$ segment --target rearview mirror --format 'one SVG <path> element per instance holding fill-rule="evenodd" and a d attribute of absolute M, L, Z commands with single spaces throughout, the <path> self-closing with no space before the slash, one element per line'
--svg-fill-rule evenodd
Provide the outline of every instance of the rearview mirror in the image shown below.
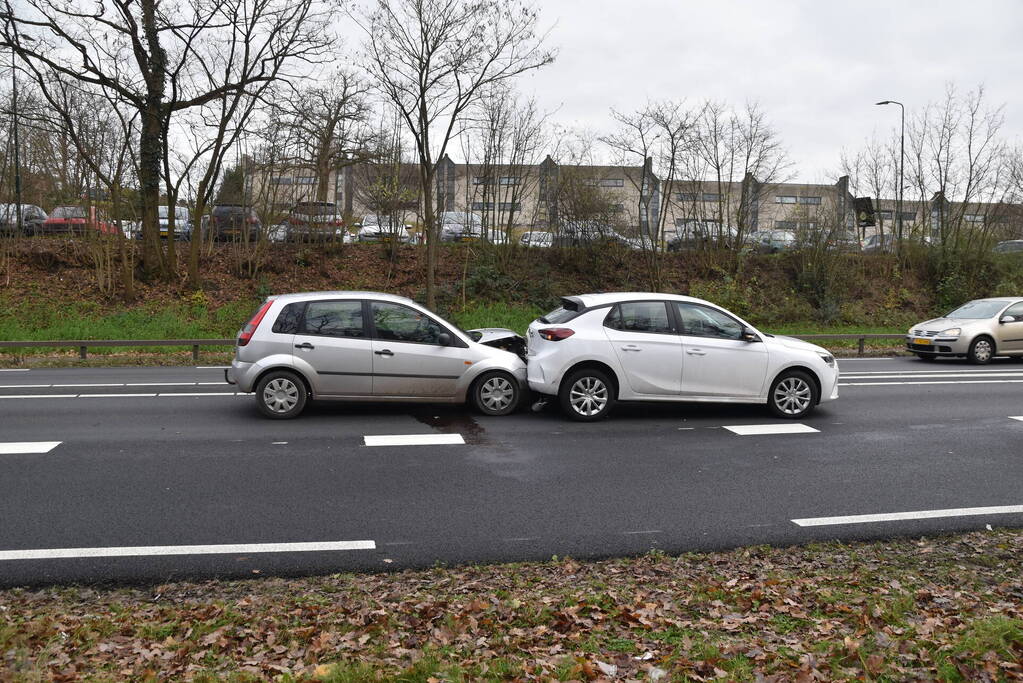
<path fill-rule="evenodd" d="M 440 334 L 437 339 L 437 344 L 443 346 L 449 346 L 452 340 L 450 334 L 445 332 Z"/>
<path fill-rule="evenodd" d="M 1016 321 L 1016 317 L 1009 315 L 1004 315 L 999 319 L 1000 324 L 1010 323 Z"/>
<path fill-rule="evenodd" d="M 744 326 L 741 333 L 740 339 L 746 342 L 758 342 L 762 340 L 760 338 L 750 327 Z"/>

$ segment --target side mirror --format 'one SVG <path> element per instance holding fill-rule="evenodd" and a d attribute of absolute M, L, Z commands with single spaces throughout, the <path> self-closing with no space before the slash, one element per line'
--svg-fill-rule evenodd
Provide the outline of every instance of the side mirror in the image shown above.
<path fill-rule="evenodd" d="M 1009 315 L 1003 315 L 999 321 L 1000 324 L 1011 323 L 1016 321 L 1016 317 Z"/>
<path fill-rule="evenodd" d="M 760 337 L 750 328 L 745 325 L 742 329 L 740 337 L 741 340 L 749 343 L 761 341 Z"/>
<path fill-rule="evenodd" d="M 444 332 L 439 335 L 437 339 L 438 345 L 443 346 L 450 346 L 452 339 L 449 333 Z"/>

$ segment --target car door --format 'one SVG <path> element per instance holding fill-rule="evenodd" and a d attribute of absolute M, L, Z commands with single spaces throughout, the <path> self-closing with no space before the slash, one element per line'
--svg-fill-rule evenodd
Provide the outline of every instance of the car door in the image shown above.
<path fill-rule="evenodd" d="M 372 341 L 369 337 L 362 300 L 323 300 L 309 301 L 303 305 L 299 330 L 294 339 L 294 355 L 308 363 L 317 374 L 310 380 L 315 384 L 313 393 L 328 396 L 368 396 L 372 394 Z"/>
<path fill-rule="evenodd" d="M 766 345 L 761 342 L 749 342 L 741 339 L 743 324 L 716 308 L 689 302 L 674 302 L 681 329 L 684 363 L 681 392 L 683 396 L 715 397 L 747 399 L 759 396 L 764 389 L 768 359 Z"/>
<path fill-rule="evenodd" d="M 373 394 L 382 397 L 405 397 L 446 399 L 454 397 L 458 381 L 472 363 L 468 356 L 468 346 L 440 323 L 421 311 L 405 305 L 391 302 L 371 301 L 369 305 L 373 327 Z M 442 334 L 448 338 L 448 344 L 443 343 Z"/>
<path fill-rule="evenodd" d="M 997 329 L 998 336 L 997 345 L 998 352 L 1023 352 L 1023 302 L 1016 302 L 999 315 L 1000 320 L 1008 316 L 1015 319 L 1011 322 L 999 323 Z"/>
<path fill-rule="evenodd" d="M 604 321 L 604 331 L 624 372 L 629 388 L 637 394 L 649 396 L 679 396 L 683 374 L 682 341 L 678 334 L 666 303 L 662 301 L 637 301 L 620 303 L 612 307 Z"/>

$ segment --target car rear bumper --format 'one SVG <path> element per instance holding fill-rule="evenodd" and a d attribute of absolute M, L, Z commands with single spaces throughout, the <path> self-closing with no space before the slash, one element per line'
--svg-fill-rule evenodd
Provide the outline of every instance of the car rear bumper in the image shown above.
<path fill-rule="evenodd" d="M 247 393 L 251 392 L 255 383 L 255 379 L 259 369 L 255 363 L 244 362 L 234 359 L 230 367 L 225 370 L 225 381 L 229 384 L 235 385 L 240 392 Z"/>

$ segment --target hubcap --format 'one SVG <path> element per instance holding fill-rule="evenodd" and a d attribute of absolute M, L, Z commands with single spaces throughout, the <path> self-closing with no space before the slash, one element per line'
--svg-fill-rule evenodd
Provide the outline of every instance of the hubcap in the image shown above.
<path fill-rule="evenodd" d="M 263 400 L 265 405 L 274 412 L 279 413 L 286 413 L 293 409 L 298 402 L 299 394 L 298 387 L 291 380 L 284 378 L 277 378 L 269 382 L 266 386 L 263 393 Z"/>
<path fill-rule="evenodd" d="M 812 397 L 812 390 L 806 381 L 798 377 L 788 377 L 779 382 L 775 389 L 773 399 L 778 408 L 786 414 L 793 415 L 799 414 L 809 407 Z"/>
<path fill-rule="evenodd" d="M 493 411 L 500 411 L 506 409 L 511 403 L 514 397 L 514 388 L 507 378 L 498 376 L 489 379 L 481 385 L 479 394 L 482 405 L 486 408 Z"/>
<path fill-rule="evenodd" d="M 982 361 L 986 361 L 990 359 L 992 352 L 991 344 L 986 340 L 979 340 L 974 347 L 974 354 L 976 359 Z"/>
<path fill-rule="evenodd" d="M 601 412 L 607 404 L 608 398 L 608 391 L 606 385 L 600 380 L 594 377 L 583 377 L 576 381 L 570 389 L 570 403 L 573 409 L 578 413 L 585 416 L 592 416 Z"/>

